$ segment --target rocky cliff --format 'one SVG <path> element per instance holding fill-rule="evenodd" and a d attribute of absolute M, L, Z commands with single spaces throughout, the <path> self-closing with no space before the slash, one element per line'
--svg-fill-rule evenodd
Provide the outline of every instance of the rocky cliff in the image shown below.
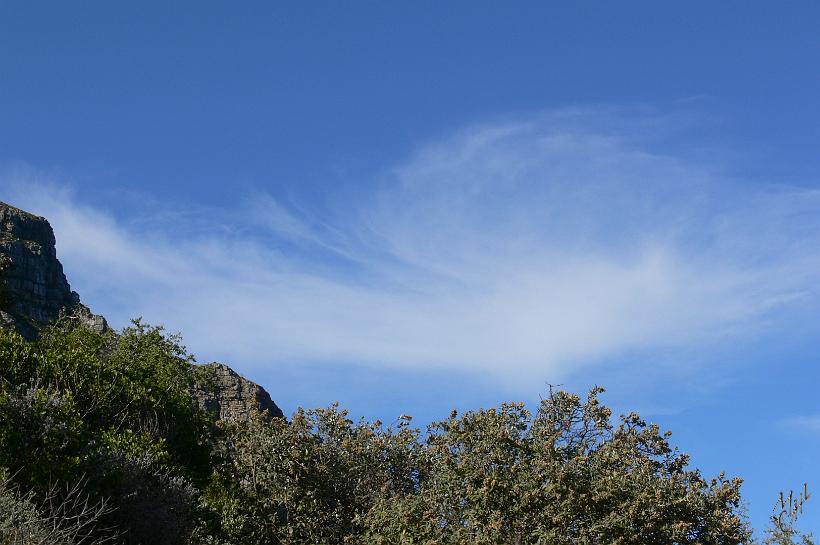
<path fill-rule="evenodd" d="M 273 401 L 268 393 L 257 384 L 242 377 L 226 365 L 218 363 L 212 363 L 200 366 L 202 378 L 193 393 L 203 407 L 212 412 L 218 414 L 220 419 L 228 421 L 237 420 L 247 420 L 252 410 L 265 412 L 274 417 L 284 417 L 283 412 Z"/>
<path fill-rule="evenodd" d="M 55 239 L 51 226 L 46 219 L 23 211 L 4 203 L 0 202 L 0 253 L 9 263 L 5 276 L 5 290 L 11 301 L 10 307 L 0 310 L 0 325 L 17 329 L 23 336 L 29 339 L 36 337 L 39 328 L 55 321 L 62 315 L 78 320 L 95 329 L 103 331 L 108 327 L 104 318 L 94 314 L 80 302 L 79 295 L 70 288 L 61 265 L 56 256 Z"/>
<path fill-rule="evenodd" d="M 74 319 L 98 331 L 106 331 L 109 327 L 104 317 L 94 314 L 81 302 L 78 294 L 72 291 L 56 254 L 55 236 L 49 222 L 45 219 L 0 202 L 0 266 L 7 265 L 0 286 L 0 301 L 8 296 L 9 304 L 0 310 L 0 327 L 13 328 L 29 340 L 36 338 L 40 328 L 61 319 Z M 206 409 L 218 414 L 222 420 L 246 420 L 252 411 L 267 411 L 271 416 L 282 417 L 282 412 L 263 388 L 237 374 L 226 365 L 214 363 L 202 366 L 201 380 L 192 393 Z"/>

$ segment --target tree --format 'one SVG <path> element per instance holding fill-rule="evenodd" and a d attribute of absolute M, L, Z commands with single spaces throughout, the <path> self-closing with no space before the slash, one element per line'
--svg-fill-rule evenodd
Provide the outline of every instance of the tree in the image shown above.
<path fill-rule="evenodd" d="M 803 512 L 804 505 L 810 497 L 807 484 L 804 484 L 803 490 L 796 495 L 792 490 L 787 494 L 781 492 L 770 517 L 770 527 L 766 529 L 765 545 L 814 545 L 813 536 L 809 533 L 802 533 L 796 529 L 796 524 Z"/>
<path fill-rule="evenodd" d="M 705 478 L 696 470 L 688 468 L 689 457 L 670 446 L 668 435 L 635 414 L 623 415 L 613 424 L 610 410 L 599 402 L 600 388 L 595 388 L 584 399 L 566 392 L 551 392 L 533 416 L 520 402 L 457 415 L 431 425 L 425 438 L 403 421 L 397 428 L 383 428 L 379 423 L 353 422 L 337 407 L 312 411 L 298 410 L 291 423 L 256 418 L 227 430 L 222 474 L 225 481 L 233 481 L 261 519 L 252 523 L 252 529 L 267 528 L 271 536 L 257 536 L 253 543 L 469 544 L 561 544 L 604 543 L 729 545 L 747 542 L 751 536 L 740 510 L 740 479 Z"/>
<path fill-rule="evenodd" d="M 348 413 L 335 405 L 326 409 L 298 410 L 289 423 L 282 419 L 268 419 L 257 413 L 248 422 L 229 425 L 226 435 L 222 476 L 240 486 L 232 494 L 254 505 L 253 516 L 245 516 L 246 523 L 238 525 L 232 538 L 238 543 L 266 543 L 299 544 L 306 543 L 341 544 L 362 533 L 364 521 L 377 499 L 387 494 L 409 494 L 417 491 L 419 458 L 422 453 L 417 430 L 410 428 L 407 419 L 400 420 L 396 427 L 385 427 L 379 422 L 369 423 L 363 420 L 355 423 L 348 418 Z M 222 504 L 230 506 L 236 515 L 235 502 L 226 502 L 223 495 Z"/>

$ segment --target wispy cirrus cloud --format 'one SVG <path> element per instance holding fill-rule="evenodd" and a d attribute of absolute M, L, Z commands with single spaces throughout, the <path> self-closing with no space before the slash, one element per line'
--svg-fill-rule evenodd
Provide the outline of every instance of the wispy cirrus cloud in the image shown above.
<path fill-rule="evenodd" d="M 781 427 L 791 430 L 801 432 L 808 432 L 815 433 L 820 432 L 820 415 L 801 415 L 787 418 L 780 421 Z"/>
<path fill-rule="evenodd" d="M 322 203 L 333 214 L 316 214 L 310 202 L 296 208 L 265 193 L 252 196 L 235 214 L 218 214 L 231 228 L 187 229 L 185 214 L 151 229 L 83 204 L 57 180 L 45 180 L 34 171 L 4 173 L 9 201 L 50 218 L 69 277 L 90 304 L 119 323 L 136 314 L 181 330 L 192 349 L 203 357 L 243 361 L 246 366 L 283 362 L 350 362 L 390 366 L 455 368 L 521 381 L 559 376 L 593 361 L 599 362 L 630 350 L 681 349 L 731 336 L 740 337 L 765 322 L 772 312 L 785 312 L 816 300 L 820 261 L 810 249 L 820 244 L 820 191 L 730 179 L 715 168 L 654 150 L 650 127 L 671 121 L 642 113 L 635 122 L 614 111 L 573 110 L 471 127 L 421 148 L 346 201 Z"/>

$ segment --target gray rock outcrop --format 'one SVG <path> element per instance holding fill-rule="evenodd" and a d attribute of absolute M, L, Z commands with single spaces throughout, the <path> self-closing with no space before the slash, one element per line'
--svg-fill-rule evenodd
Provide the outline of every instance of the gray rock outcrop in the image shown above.
<path fill-rule="evenodd" d="M 267 391 L 255 383 L 246 379 L 238 374 L 226 365 L 218 363 L 212 363 L 200 366 L 200 381 L 192 393 L 204 408 L 218 415 L 219 419 L 227 421 L 248 420 L 252 411 L 265 412 L 272 417 L 284 417 L 283 412 L 273 401 Z"/>
<path fill-rule="evenodd" d="M 30 340 L 37 336 L 38 329 L 57 320 L 62 315 L 76 319 L 93 328 L 102 331 L 109 328 L 103 316 L 95 315 L 81 302 L 78 294 L 71 289 L 56 254 L 55 236 L 47 219 L 26 212 L 0 201 L 0 254 L 11 262 L 5 274 L 5 289 L 12 301 L 9 307 L 0 311 L 0 325 L 13 328 Z"/>

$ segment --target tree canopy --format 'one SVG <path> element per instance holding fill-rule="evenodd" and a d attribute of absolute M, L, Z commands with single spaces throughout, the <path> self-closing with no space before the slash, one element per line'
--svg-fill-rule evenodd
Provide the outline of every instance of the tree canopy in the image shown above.
<path fill-rule="evenodd" d="M 600 400 L 605 390 L 596 387 L 584 396 L 551 389 L 532 413 L 522 402 L 450 415 L 421 431 L 405 416 L 390 425 L 353 419 L 337 404 L 323 409 L 298 409 L 289 420 L 255 412 L 248 421 L 222 422 L 200 407 L 190 392 L 201 376 L 179 338 L 138 320 L 120 332 L 100 333 L 69 321 L 43 331 L 32 343 L 12 331 L 0 330 L 0 543 L 184 543 L 253 545 L 340 544 L 442 545 L 459 544 L 634 544 L 727 545 L 754 542 L 743 511 L 740 478 L 703 476 L 670 441 L 670 433 L 632 413 L 616 417 Z M 772 544 L 811 543 L 793 527 L 798 512 L 790 506 L 774 516 L 765 541 Z M 799 497 L 801 509 L 809 491 Z"/>

